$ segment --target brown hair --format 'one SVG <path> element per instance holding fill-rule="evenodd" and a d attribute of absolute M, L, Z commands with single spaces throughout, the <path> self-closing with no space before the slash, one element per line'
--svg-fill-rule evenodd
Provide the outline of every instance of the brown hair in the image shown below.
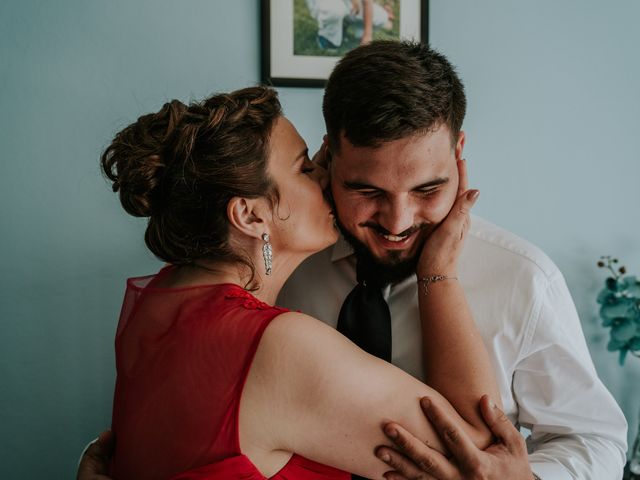
<path fill-rule="evenodd" d="M 376 147 L 385 142 L 428 131 L 446 122 L 452 135 L 452 145 L 456 143 L 466 111 L 466 100 L 463 85 L 450 62 L 442 55 L 426 45 L 413 42 L 375 41 L 367 45 L 357 47 L 342 58 L 329 77 L 323 100 L 323 112 L 330 144 L 333 150 L 338 151 L 342 133 L 354 145 L 364 147 Z"/>
<path fill-rule="evenodd" d="M 249 259 L 232 250 L 228 242 L 229 226 L 226 208 L 230 199 L 236 196 L 248 198 L 266 197 L 276 202 L 278 196 L 274 183 L 267 173 L 267 162 L 271 129 L 281 110 L 276 91 L 263 87 L 251 87 L 224 94 L 215 95 L 203 101 L 186 105 L 177 100 L 165 104 L 159 112 L 145 115 L 118 133 L 101 156 L 101 167 L 113 184 L 113 191 L 118 192 L 123 208 L 132 215 L 149 218 L 145 236 L 146 245 L 160 259 L 173 264 L 193 264 L 201 259 L 243 263 L 252 270 L 251 283 L 255 271 Z"/>

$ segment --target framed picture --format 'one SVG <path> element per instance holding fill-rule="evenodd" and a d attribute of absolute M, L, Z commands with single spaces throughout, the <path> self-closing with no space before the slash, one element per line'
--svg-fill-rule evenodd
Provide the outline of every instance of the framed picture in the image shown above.
<path fill-rule="evenodd" d="M 408 39 L 428 43 L 428 0 L 261 0 L 262 81 L 267 84 L 278 86 L 305 87 L 323 87 L 330 73 L 337 62 L 345 53 L 364 42 L 381 39 L 400 40 Z"/>

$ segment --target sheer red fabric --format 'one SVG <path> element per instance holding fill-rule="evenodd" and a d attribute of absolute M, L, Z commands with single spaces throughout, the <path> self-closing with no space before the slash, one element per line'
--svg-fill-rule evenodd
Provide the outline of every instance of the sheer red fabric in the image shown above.
<path fill-rule="evenodd" d="M 240 450 L 238 431 L 238 420 L 240 396 L 254 355 L 264 330 L 272 319 L 287 310 L 262 303 L 239 286 L 227 284 L 179 288 L 156 288 L 154 284 L 170 267 L 153 276 L 129 279 L 116 336 L 116 361 L 117 375 L 112 424 L 117 441 L 110 474 L 118 480 L 137 479 L 209 480 L 230 479 L 261 480 L 265 478 Z M 295 455 L 272 479 L 283 480 L 349 479 L 349 474 Z"/>

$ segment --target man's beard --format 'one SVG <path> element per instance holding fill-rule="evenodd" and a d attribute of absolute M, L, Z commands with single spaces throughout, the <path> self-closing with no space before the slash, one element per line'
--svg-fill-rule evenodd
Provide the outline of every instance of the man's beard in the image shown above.
<path fill-rule="evenodd" d="M 344 238 L 353 248 L 360 269 L 366 272 L 367 278 L 375 279 L 376 283 L 382 285 L 393 284 L 398 283 L 415 274 L 417 265 L 424 240 L 421 243 L 415 254 L 411 257 L 404 259 L 401 258 L 403 251 L 390 250 L 388 259 L 383 261 L 375 257 L 367 246 L 362 242 L 351 234 L 341 223 L 336 216 L 336 223 Z"/>

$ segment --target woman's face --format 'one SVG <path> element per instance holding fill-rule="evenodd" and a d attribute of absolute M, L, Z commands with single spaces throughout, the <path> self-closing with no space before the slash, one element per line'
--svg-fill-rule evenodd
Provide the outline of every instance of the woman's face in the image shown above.
<path fill-rule="evenodd" d="M 327 172 L 310 161 L 306 144 L 292 124 L 282 116 L 275 121 L 270 138 L 270 150 L 267 171 L 276 183 L 279 194 L 279 200 L 273 211 L 273 222 L 269 232 L 275 255 L 279 252 L 301 253 L 308 256 L 321 250 L 337 241 L 338 234 L 334 224 L 333 212 L 323 193 L 328 183 Z"/>

